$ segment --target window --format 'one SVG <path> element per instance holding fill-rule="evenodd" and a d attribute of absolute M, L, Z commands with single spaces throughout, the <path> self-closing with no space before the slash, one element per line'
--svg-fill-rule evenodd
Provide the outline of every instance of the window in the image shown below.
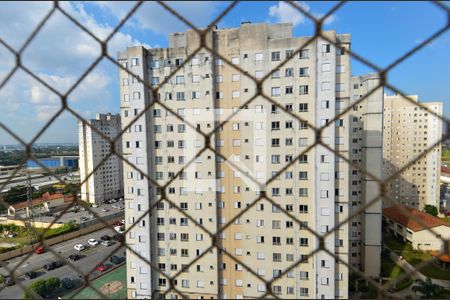
<path fill-rule="evenodd" d="M 276 70 L 274 70 L 271 75 L 272 80 L 273 79 L 277 79 L 281 77 L 280 72 L 280 70 L 278 69 Z"/>
<path fill-rule="evenodd" d="M 232 64 L 234 64 L 235 65 L 240 63 L 239 57 L 233 57 L 231 60 Z"/>
<path fill-rule="evenodd" d="M 321 101 L 321 108 L 324 109 L 328 109 L 329 107 L 329 102 L 328 100 L 325 100 Z"/>
<path fill-rule="evenodd" d="M 140 92 L 133 92 L 133 99 L 136 100 L 140 99 Z"/>
<path fill-rule="evenodd" d="M 308 94 L 308 85 L 300 85 L 299 89 L 299 93 L 300 95 L 304 95 Z"/>
<path fill-rule="evenodd" d="M 277 52 L 272 52 L 271 55 L 272 61 L 280 61 L 280 51 L 275 51 Z"/>
<path fill-rule="evenodd" d="M 299 76 L 302 77 L 308 77 L 309 75 L 309 68 L 307 67 L 301 67 L 299 70 Z"/>
<path fill-rule="evenodd" d="M 308 110 L 308 103 L 300 103 L 299 106 L 299 112 L 307 112 Z"/>
<path fill-rule="evenodd" d="M 177 92 L 176 95 L 177 101 L 183 101 L 185 100 L 185 96 L 184 92 Z"/>
<path fill-rule="evenodd" d="M 232 77 L 232 82 L 239 82 L 240 80 L 240 74 L 233 74 Z"/>
<path fill-rule="evenodd" d="M 285 89 L 285 94 L 293 94 L 293 86 L 286 86 Z"/>
<path fill-rule="evenodd" d="M 300 246 L 308 246 L 308 238 L 300 238 Z"/>
<path fill-rule="evenodd" d="M 139 59 L 137 58 L 131 58 L 131 66 L 138 66 L 139 64 Z"/>
<path fill-rule="evenodd" d="M 331 48 L 330 44 L 323 44 L 322 47 L 322 53 L 330 53 L 331 49 Z"/>
<path fill-rule="evenodd" d="M 192 99 L 199 99 L 200 97 L 200 92 L 198 91 L 192 91 Z"/>
<path fill-rule="evenodd" d="M 256 53 L 255 56 L 255 60 L 258 61 L 262 61 L 263 59 L 263 53 Z"/>
<path fill-rule="evenodd" d="M 345 66 L 343 65 L 337 65 L 336 68 L 336 73 L 344 73 L 345 71 Z"/>
<path fill-rule="evenodd" d="M 301 50 L 300 50 L 299 54 L 299 58 L 302 59 L 308 59 L 309 57 L 309 50 L 307 49 L 303 49 Z"/>
<path fill-rule="evenodd" d="M 176 84 L 184 84 L 184 76 L 176 76 Z"/>
<path fill-rule="evenodd" d="M 329 91 L 331 86 L 330 83 L 331 82 L 322 82 L 321 86 L 321 90 L 324 91 Z"/>
<path fill-rule="evenodd" d="M 294 52 L 293 50 L 286 50 L 285 53 L 286 59 L 288 59 L 292 57 Z"/>
<path fill-rule="evenodd" d="M 274 96 L 280 96 L 281 94 L 281 88 L 279 87 L 272 87 L 271 90 L 271 95 Z"/>
<path fill-rule="evenodd" d="M 324 72 L 330 72 L 331 70 L 331 64 L 329 63 L 323 63 L 321 67 L 321 71 Z"/>
<path fill-rule="evenodd" d="M 308 213 L 308 205 L 299 205 L 299 213 Z"/>
<path fill-rule="evenodd" d="M 293 77 L 294 75 L 294 73 L 293 68 L 286 68 L 285 71 L 285 77 Z"/>
<path fill-rule="evenodd" d="M 232 91 L 232 98 L 239 98 L 240 96 L 240 91 Z"/>
<path fill-rule="evenodd" d="M 192 75 L 192 82 L 195 83 L 199 83 L 200 81 L 200 76 L 198 75 Z"/>

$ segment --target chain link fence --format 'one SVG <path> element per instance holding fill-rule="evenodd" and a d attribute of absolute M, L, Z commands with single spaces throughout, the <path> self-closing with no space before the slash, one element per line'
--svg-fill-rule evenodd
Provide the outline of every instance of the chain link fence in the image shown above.
<path fill-rule="evenodd" d="M 206 36 L 240 1 L 233 1 L 204 29 L 198 28 L 180 12 L 173 9 L 169 3 L 157 1 L 158 4 L 196 33 L 201 41 L 198 47 L 156 87 L 138 77 L 138 81 L 151 91 L 153 101 L 129 123 L 115 139 L 110 139 L 97 129 L 93 127 L 75 110 L 69 104 L 68 99 L 81 83 L 102 60 L 107 60 L 133 77 L 134 74 L 117 62 L 117 58 L 108 53 L 108 44 L 114 36 L 145 2 L 139 1 L 132 8 L 121 20 L 107 38 L 102 40 L 61 7 L 58 1 L 55 1 L 52 8 L 40 22 L 18 50 L 10 46 L 7 41 L 0 38 L 0 44 L 15 56 L 15 65 L 0 84 L 0 91 L 18 70 L 22 70 L 58 96 L 61 101 L 61 107 L 28 143 L 21 139 L 8 124 L 0 122 L 0 127 L 25 147 L 26 156 L 20 164 L 24 166 L 29 158 L 48 172 L 53 173 L 39 161 L 33 152 L 32 146 L 63 112 L 67 112 L 88 126 L 102 138 L 109 141 L 112 150 L 89 175 L 93 175 L 109 157 L 116 156 L 135 170 L 141 172 L 138 167 L 114 150 L 122 135 L 138 119 L 153 108 L 156 103 L 204 137 L 205 146 L 168 181 L 163 186 L 143 171 L 144 176 L 151 184 L 153 188 L 161 191 L 159 197 L 142 216 L 126 229 L 124 236 L 131 230 L 161 202 L 166 202 L 200 228 L 209 236 L 211 243 L 209 248 L 174 275 L 170 276 L 161 270 L 155 262 L 147 260 L 121 240 L 121 244 L 150 266 L 153 271 L 166 278 L 169 284 L 163 295 L 172 292 L 185 296 L 175 285 L 176 278 L 202 258 L 211 249 L 215 249 L 239 264 L 266 285 L 266 292 L 261 298 L 269 296 L 279 298 L 272 288 L 279 278 L 267 280 L 262 277 L 244 261 L 228 251 L 221 245 L 219 235 L 223 232 L 237 219 L 262 200 L 269 202 L 297 224 L 301 224 L 301 220 L 296 216 L 282 207 L 264 191 L 264 187 L 269 184 L 310 150 L 319 145 L 327 149 L 369 178 L 377 182 L 379 186 L 379 195 L 366 203 L 333 228 L 323 235 L 310 228 L 305 228 L 319 240 L 319 247 L 283 271 L 281 277 L 311 256 L 320 251 L 324 251 L 348 267 L 350 271 L 365 279 L 377 289 L 378 297 L 396 296 L 387 290 L 403 279 L 413 276 L 413 272 L 407 272 L 383 285 L 369 277 L 324 247 L 324 239 L 356 216 L 381 199 L 393 205 L 397 204 L 387 194 L 387 185 L 409 168 L 417 160 L 425 156 L 448 137 L 448 131 L 444 133 L 442 139 L 402 167 L 393 175 L 388 178 L 378 178 L 341 154 L 322 141 L 321 136 L 324 129 L 351 110 L 352 104 L 341 111 L 323 127 L 318 128 L 307 122 L 308 127 L 315 132 L 315 142 L 300 153 L 262 185 L 254 178 L 247 178 L 262 187 L 260 196 L 233 218 L 212 232 L 199 223 L 171 199 L 166 191 L 170 184 L 205 151 L 209 151 L 226 160 L 224 156 L 213 147 L 213 135 L 222 126 L 227 123 L 241 110 L 258 97 L 262 97 L 269 103 L 298 121 L 308 122 L 291 112 L 264 92 L 262 87 L 265 81 L 278 69 L 287 63 L 290 59 L 281 62 L 277 67 L 260 79 L 256 78 L 230 61 L 206 43 Z M 219 58 L 227 65 L 254 81 L 256 93 L 210 132 L 205 133 L 158 99 L 159 88 L 167 82 L 202 49 L 210 52 L 214 57 Z M 66 92 L 62 93 L 42 79 L 22 62 L 22 55 L 24 51 L 46 23 L 57 12 L 62 13 L 65 17 L 95 40 L 101 50 L 101 55 L 92 63 Z M 383 69 L 351 50 L 347 51 L 351 58 L 376 71 L 380 79 L 380 85 L 352 105 L 357 105 L 363 102 L 375 90 L 379 88 L 390 89 L 429 113 L 434 114 L 431 110 L 410 98 L 398 88 L 389 82 L 389 73 L 405 60 L 448 31 L 450 24 L 450 10 L 445 4 L 438 2 L 430 2 L 446 14 L 448 20 L 445 25 Z M 285 2 L 315 24 L 315 33 L 300 48 L 295 50 L 291 58 L 296 56 L 304 48 L 319 38 L 336 46 L 336 43 L 323 34 L 322 27 L 327 18 L 338 11 L 345 5 L 349 5 L 345 1 L 336 3 L 326 14 L 318 19 L 296 2 Z M 59 253 L 49 247 L 50 252 L 59 259 L 64 260 L 71 269 L 83 277 L 85 286 L 89 286 L 102 298 L 108 298 L 100 290 L 93 286 L 89 276 L 94 270 L 85 274 Z M 78 199 L 55 218 L 48 228 L 59 221 L 62 215 L 76 205 L 82 205 L 104 224 L 106 228 L 114 229 L 93 210 Z M 33 252 L 21 257 L 20 262 L 13 268 L 4 265 L 12 278 L 16 279 L 18 268 L 32 256 Z M 41 232 L 30 226 L 34 233 L 40 239 L 40 244 L 45 245 L 45 231 Z M 29 292 L 33 298 L 42 298 L 22 283 L 17 281 L 22 289 Z M 421 263 L 415 268 L 419 271 L 433 261 L 429 260 Z M 445 128 L 449 128 L 449 119 L 439 116 Z M 411 215 L 416 222 L 426 227 L 423 220 Z M 61 183 L 65 182 L 58 174 L 53 174 Z M 117 247 L 109 254 L 114 255 L 121 247 Z M 19 172 L 17 168 L 10 178 L 11 179 Z M 402 209 L 404 214 L 408 215 L 409 211 Z M 448 247 L 442 253 L 449 254 Z M 2 190 L 9 181 L 0 186 Z M 8 205 L 2 198 L 0 203 Z M 240 171 L 239 165 L 232 166 Z M 431 227 L 427 229 L 436 235 Z M 74 190 L 74 194 L 78 195 L 78 190 Z"/>

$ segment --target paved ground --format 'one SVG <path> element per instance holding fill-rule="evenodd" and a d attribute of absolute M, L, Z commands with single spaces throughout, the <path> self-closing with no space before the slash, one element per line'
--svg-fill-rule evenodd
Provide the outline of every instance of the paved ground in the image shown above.
<path fill-rule="evenodd" d="M 87 225 L 92 225 L 95 218 L 95 216 L 90 216 L 90 211 L 81 211 L 77 212 L 68 212 L 63 215 L 58 221 L 58 223 L 67 223 L 71 221 L 74 221 L 82 226 L 85 222 Z M 117 206 L 124 206 L 124 201 L 118 201 L 117 203 L 109 204 L 103 204 L 96 208 L 89 208 L 93 211 L 106 220 L 110 219 L 115 214 L 119 219 L 120 215 L 124 215 L 124 209 L 114 208 Z M 35 221 L 47 222 L 49 223 L 53 221 L 55 217 L 63 210 L 66 205 L 61 205 L 53 209 L 54 216 L 50 217 L 40 215 L 41 210 L 37 209 L 33 209 L 34 217 Z M 25 215 L 21 215 L 22 218 L 25 218 Z"/>
<path fill-rule="evenodd" d="M 92 285 L 99 290 L 106 296 L 110 299 L 126 299 L 126 266 L 124 265 L 100 277 L 92 282 Z M 102 297 L 91 288 L 87 287 L 82 290 L 72 297 L 73 294 L 70 294 L 64 297 L 66 299 L 101 299 Z"/>
<path fill-rule="evenodd" d="M 36 280 L 51 277 L 57 277 L 62 278 L 66 277 L 75 278 L 81 278 L 79 273 L 67 265 L 57 269 L 47 272 L 42 267 L 46 263 L 58 260 L 51 252 L 46 252 L 39 255 L 33 254 L 26 262 L 19 266 L 15 273 L 18 277 L 18 281 L 27 286 L 32 282 Z M 119 247 L 117 243 L 109 247 L 106 247 L 100 244 L 94 247 L 91 247 L 81 253 L 86 256 L 73 264 L 84 274 L 89 274 L 99 262 L 108 257 Z M 88 239 L 93 238 L 99 239 L 102 235 L 107 234 L 111 236 L 116 233 L 108 228 L 106 228 L 73 240 L 54 245 L 50 247 L 66 259 L 71 254 L 78 253 L 72 246 L 82 243 L 86 246 Z M 0 290 L 0 298 L 5 299 L 22 299 L 23 291 L 21 287 L 17 284 Z M 24 257 L 22 256 L 4 262 L 0 262 L 0 266 L 4 264 L 10 269 L 15 268 Z M 26 282 L 22 275 L 31 270 L 35 271 L 41 274 L 39 277 Z M 4 267 L 0 267 L 0 273 L 4 275 L 9 273 Z M 120 248 L 116 255 L 123 256 L 125 250 Z M 93 271 L 92 276 L 98 275 L 99 271 Z"/>

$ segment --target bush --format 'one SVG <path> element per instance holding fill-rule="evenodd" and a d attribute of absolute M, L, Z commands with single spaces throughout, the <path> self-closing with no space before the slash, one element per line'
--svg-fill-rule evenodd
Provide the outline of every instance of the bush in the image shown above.
<path fill-rule="evenodd" d="M 49 298 L 53 296 L 56 291 L 60 288 L 61 284 L 61 282 L 59 278 L 51 277 L 47 279 L 48 280 L 42 279 L 38 280 L 32 283 L 28 288 L 29 289 L 34 291 L 35 292 L 40 296 L 44 298 Z M 24 299 L 33 299 L 32 295 L 29 290 L 26 290 L 24 294 Z"/>
<path fill-rule="evenodd" d="M 436 206 L 430 205 L 426 204 L 423 211 L 427 213 L 436 217 L 438 214 L 438 210 Z"/>
<path fill-rule="evenodd" d="M 74 222 L 69 222 L 58 228 L 54 228 L 49 230 L 45 233 L 44 238 L 48 238 L 57 236 L 70 232 L 74 231 L 79 229 L 79 225 Z"/>

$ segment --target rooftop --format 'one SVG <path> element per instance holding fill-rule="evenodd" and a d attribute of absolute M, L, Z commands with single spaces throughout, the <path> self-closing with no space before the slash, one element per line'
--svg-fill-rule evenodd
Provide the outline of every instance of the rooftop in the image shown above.
<path fill-rule="evenodd" d="M 71 196 L 66 196 L 60 193 L 54 194 L 49 194 L 48 192 L 43 194 L 41 198 L 32 199 L 31 206 L 35 206 L 41 204 L 45 202 L 50 202 L 54 200 L 58 200 L 64 198 L 64 203 L 73 201 L 73 197 Z M 16 203 L 9 206 L 12 206 L 15 210 L 24 208 L 28 206 L 28 202 L 26 201 L 22 201 L 24 202 Z"/>
<path fill-rule="evenodd" d="M 450 227 L 449 223 L 431 215 L 414 208 L 409 207 L 402 205 L 396 205 L 383 209 L 383 216 L 387 217 L 416 232 L 418 231 L 443 225 L 444 226 Z M 421 222 L 420 223 L 415 220 L 420 218 Z"/>

